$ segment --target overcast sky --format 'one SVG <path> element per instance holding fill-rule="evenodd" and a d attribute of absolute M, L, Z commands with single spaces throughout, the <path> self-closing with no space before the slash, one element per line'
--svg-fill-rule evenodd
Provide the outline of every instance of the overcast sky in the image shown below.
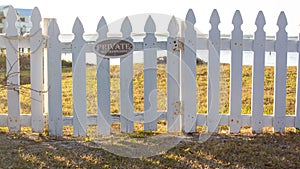
<path fill-rule="evenodd" d="M 56 0 L 1 0 L 1 5 L 12 5 L 16 8 L 30 8 L 37 7 L 39 8 L 43 18 L 57 18 L 61 33 L 72 33 L 72 27 L 76 17 L 79 17 L 83 24 L 86 33 L 95 33 L 99 19 L 104 16 L 109 24 L 126 16 L 149 13 L 156 13 L 170 16 L 173 15 L 179 18 L 184 19 L 189 8 L 193 9 L 197 19 L 196 28 L 203 33 L 208 33 L 210 28 L 209 21 L 210 16 L 213 9 L 217 9 L 219 13 L 221 21 L 220 28 L 222 34 L 227 34 L 231 32 L 233 28 L 231 23 L 235 10 L 240 10 L 244 23 L 242 27 L 245 34 L 252 34 L 256 29 L 255 25 L 254 25 L 257 13 L 261 10 L 263 11 L 267 22 L 265 29 L 268 35 L 275 35 L 278 28 L 276 24 L 280 11 L 284 11 L 288 20 L 288 25 L 287 30 L 290 36 L 297 36 L 300 31 L 300 21 L 299 2 L 296 0 L 215 0 L 149 0 L 145 1 L 141 0 L 123 0 L 119 1 L 113 0 L 86 0 L 82 1 Z M 155 20 L 160 19 L 157 16 Z"/>

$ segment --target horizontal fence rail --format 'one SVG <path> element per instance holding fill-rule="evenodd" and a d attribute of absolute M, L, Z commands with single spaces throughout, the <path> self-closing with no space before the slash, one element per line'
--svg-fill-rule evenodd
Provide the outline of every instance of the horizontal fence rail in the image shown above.
<path fill-rule="evenodd" d="M 28 37 L 18 36 L 15 26 L 16 16 L 14 8 L 9 7 L 7 20 L 8 26 L 5 35 L 0 35 L 0 48 L 6 49 L 6 75 L 15 74 L 7 83 L 8 101 L 8 114 L 0 114 L 0 126 L 8 127 L 10 132 L 19 132 L 21 126 L 31 127 L 33 132 L 42 132 L 46 126 L 49 130 L 50 135 L 57 136 L 62 136 L 63 126 L 73 126 L 74 136 L 87 136 L 87 126 L 93 125 L 97 126 L 97 134 L 102 135 L 109 135 L 111 123 L 119 121 L 121 132 L 130 133 L 134 132 L 134 122 L 143 122 L 145 131 L 157 130 L 157 120 L 167 120 L 167 131 L 174 131 L 195 132 L 197 126 L 208 126 L 208 132 L 218 132 L 218 126 L 229 126 L 231 133 L 238 133 L 243 126 L 251 126 L 253 132 L 262 132 L 262 128 L 268 126 L 274 127 L 274 132 L 284 132 L 285 127 L 291 127 L 300 128 L 299 89 L 299 74 L 300 58 L 298 62 L 296 96 L 296 108 L 295 115 L 286 115 L 286 102 L 287 52 L 293 52 L 300 53 L 299 40 L 289 40 L 286 30 L 287 20 L 284 12 L 280 13 L 277 24 L 279 28 L 275 40 L 267 39 L 264 29 L 265 19 L 263 13 L 259 12 L 255 23 L 257 29 L 252 40 L 244 37 L 241 27 L 243 21 L 242 16 L 239 11 L 235 12 L 232 22 L 234 28 L 231 34 L 231 38 L 223 38 L 218 27 L 220 20 L 217 10 L 213 11 L 210 19 L 211 29 L 208 35 L 197 35 L 194 26 L 196 18 L 192 10 L 188 11 L 185 22 L 184 38 L 178 36 L 179 25 L 174 17 L 170 21 L 168 28 L 169 34 L 166 41 L 157 41 L 156 24 L 150 15 L 145 23 L 145 36 L 142 42 L 134 42 L 132 35 L 132 26 L 128 17 L 125 18 L 120 29 L 124 39 L 133 42 L 135 51 L 144 51 L 144 98 L 150 98 L 144 100 L 144 112 L 134 112 L 132 105 L 133 101 L 133 87 L 131 83 L 133 76 L 133 53 L 120 61 L 120 114 L 111 114 L 110 105 L 110 59 L 97 56 L 97 115 L 87 115 L 86 95 L 87 97 L 86 84 L 85 54 L 94 52 L 95 41 L 85 41 L 84 36 L 84 27 L 78 17 L 75 22 L 73 28 L 74 39 L 70 42 L 61 42 L 58 37 L 61 33 L 55 19 L 50 22 L 47 35 L 42 35 L 40 25 L 41 17 L 37 8 L 33 9 L 32 18 L 33 26 Z M 31 114 L 20 114 L 20 74 L 18 48 L 31 48 Z M 196 70 L 196 50 L 208 50 L 207 114 L 196 114 Z M 274 115 L 263 115 L 265 52 L 276 52 L 276 56 L 274 80 Z M 72 53 L 72 80 L 73 116 L 62 116 L 62 76 L 61 53 Z M 254 53 L 252 69 L 252 97 L 251 114 L 241 114 L 242 80 L 242 71 L 243 51 L 250 51 Z M 220 114 L 220 53 L 224 50 L 231 51 L 230 76 L 230 97 L 229 114 Z M 158 111 L 156 106 L 157 88 L 157 54 L 159 50 L 167 50 L 167 111 Z M 110 37 L 105 19 L 102 16 L 97 29 L 97 41 Z M 42 49 L 45 49 L 43 57 Z M 45 73 L 43 77 L 43 65 Z M 46 90 L 42 90 L 44 85 Z"/>
<path fill-rule="evenodd" d="M 196 45 L 196 49 L 199 50 L 208 50 L 209 48 L 209 39 L 207 38 L 198 37 L 197 40 Z M 299 52 L 299 42 L 296 40 L 288 40 L 287 43 L 287 52 Z M 254 51 L 254 39 L 243 39 L 243 51 Z M 231 39 L 229 38 L 222 38 L 221 36 L 220 41 L 220 50 L 231 50 Z M 265 51 L 268 52 L 275 52 L 275 46 L 276 40 L 270 40 L 266 39 L 265 42 Z M 19 48 L 30 48 L 29 42 L 30 38 L 28 37 L 19 37 L 18 42 L 19 40 Z M 70 42 L 63 42 L 61 43 L 62 53 L 72 53 L 72 46 L 71 48 L 72 43 Z M 157 50 L 167 50 L 167 41 L 158 41 L 157 44 Z M 93 53 L 93 44 L 90 44 L 95 41 L 87 41 L 86 48 L 85 46 L 84 51 L 87 53 Z M 5 36 L 0 34 L 0 48 L 6 48 L 6 43 L 7 39 Z M 135 47 L 135 51 L 143 51 L 143 42 L 133 42 Z M 45 40 L 43 46 L 46 47 L 46 40 Z M 47 36 L 44 36 L 44 39 L 48 39 L 47 38 Z M 97 34 L 93 36 L 97 37 Z M 200 36 L 202 35 L 197 35 Z"/>

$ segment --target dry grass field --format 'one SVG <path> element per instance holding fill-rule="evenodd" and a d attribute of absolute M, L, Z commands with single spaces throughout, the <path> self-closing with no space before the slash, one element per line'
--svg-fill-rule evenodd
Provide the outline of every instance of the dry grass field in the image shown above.
<path fill-rule="evenodd" d="M 300 132 L 297 130 L 290 130 L 283 134 L 273 133 L 269 133 L 269 129 L 265 128 L 263 134 L 252 134 L 250 129 L 246 128 L 239 134 L 229 134 L 226 127 L 220 128 L 220 132 L 212 135 L 207 141 L 201 143 L 188 138 L 182 140 L 178 145 L 167 151 L 151 157 L 131 158 L 118 156 L 105 150 L 100 146 L 95 146 L 92 138 L 88 137 L 79 137 L 75 138 L 71 136 L 72 128 L 64 128 L 64 136 L 59 138 L 52 137 L 48 136 L 47 132 L 40 134 L 32 133 L 29 128 L 22 128 L 22 132 L 16 134 L 8 133 L 7 127 L 0 127 L 0 168 L 173 168 L 268 168 L 299 168 L 300 164 Z M 197 68 L 197 104 L 197 113 L 206 113 L 207 81 L 207 65 L 199 65 Z M 65 67 L 63 70 L 63 115 L 72 115 L 72 71 L 70 67 Z M 135 112 L 143 112 L 143 65 L 135 65 L 133 82 L 134 88 L 134 108 Z M 87 66 L 87 110 L 88 114 L 95 114 L 97 109 L 96 100 L 96 89 L 95 66 Z M 220 112 L 225 113 L 229 113 L 229 102 L 230 66 L 225 64 L 221 66 L 221 100 Z M 251 113 L 251 85 L 252 71 L 250 66 L 243 66 L 243 76 L 242 113 L 247 114 Z M 273 67 L 265 67 L 265 74 L 264 114 L 272 114 L 273 110 L 273 79 L 274 71 Z M 287 114 L 293 115 L 295 110 L 296 76 L 296 67 L 288 67 L 287 90 Z M 21 70 L 21 113 L 26 114 L 30 113 L 30 79 L 28 70 Z M 119 113 L 119 66 L 111 66 L 111 113 Z M 166 110 L 166 65 L 158 65 L 158 110 Z M 0 113 L 7 113 L 7 98 L 6 89 L 2 87 L 0 91 Z M 153 133 L 145 133 L 136 131 L 136 133 L 130 136 L 145 138 Z M 165 122 L 159 122 L 159 130 L 156 134 L 165 132 Z M 4 80 L 5 74 L 0 73 L 0 79 Z M 136 130 L 142 129 L 142 125 L 136 125 Z M 119 125 L 114 123 L 113 128 L 118 129 Z"/>

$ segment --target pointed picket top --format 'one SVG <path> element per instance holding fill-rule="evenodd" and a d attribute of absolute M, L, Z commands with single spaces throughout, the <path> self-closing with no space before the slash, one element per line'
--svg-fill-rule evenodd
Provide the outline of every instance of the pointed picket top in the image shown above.
<path fill-rule="evenodd" d="M 218 13 L 216 9 L 214 9 L 211 15 L 209 22 L 212 26 L 217 25 L 221 24 L 220 23 L 220 18 Z"/>
<path fill-rule="evenodd" d="M 179 30 L 179 26 L 177 21 L 175 17 L 173 15 L 169 23 L 168 28 L 169 36 L 172 37 L 176 37 L 178 34 Z"/>
<path fill-rule="evenodd" d="M 288 23 L 287 24 L 287 19 L 285 14 L 282 10 L 278 18 L 277 24 L 280 29 L 283 28 L 285 28 L 286 27 Z"/>
<path fill-rule="evenodd" d="M 97 32 L 100 34 L 103 34 L 101 33 L 106 34 L 108 32 L 108 28 L 107 23 L 104 17 L 102 16 L 98 24 L 97 28 Z"/>
<path fill-rule="evenodd" d="M 241 11 L 237 10 L 236 11 L 233 18 L 232 23 L 234 26 L 241 26 L 243 23 L 242 17 L 240 12 Z"/>
<path fill-rule="evenodd" d="M 255 23 L 258 28 L 262 28 L 266 23 L 264 15 L 262 11 L 259 11 L 259 12 L 256 19 Z"/>
<path fill-rule="evenodd" d="M 120 32 L 121 31 L 123 35 L 123 37 L 130 37 L 131 35 L 132 30 L 132 26 L 130 21 L 128 17 L 129 16 L 126 16 L 122 23 L 121 28 Z"/>
<path fill-rule="evenodd" d="M 83 24 L 82 23 L 78 17 L 77 17 L 75 21 L 73 26 L 72 33 L 74 33 L 76 39 L 77 36 L 83 37 L 82 36 L 84 32 Z"/>
<path fill-rule="evenodd" d="M 17 30 L 15 25 L 17 20 L 16 11 L 12 6 L 9 6 L 7 14 L 7 23 L 6 34 L 11 36 L 12 35 L 17 35 Z"/>
<path fill-rule="evenodd" d="M 35 7 L 32 12 L 31 20 L 32 24 L 32 29 L 31 27 L 30 33 L 32 34 L 36 33 L 39 29 L 40 31 L 40 23 L 42 20 L 42 19 L 39 9 L 36 7 Z"/>
<path fill-rule="evenodd" d="M 151 15 L 148 16 L 150 17 L 148 17 L 144 27 L 144 31 L 147 33 L 152 33 L 156 32 L 156 26 L 154 21 Z"/>
<path fill-rule="evenodd" d="M 192 9 L 189 9 L 186 16 L 186 22 L 188 22 L 192 24 L 193 26 L 196 22 L 196 19 L 194 13 Z"/>
<path fill-rule="evenodd" d="M 48 29 L 48 35 L 55 36 L 57 39 L 60 33 L 60 31 L 57 23 L 55 19 L 52 19 L 49 24 Z"/>

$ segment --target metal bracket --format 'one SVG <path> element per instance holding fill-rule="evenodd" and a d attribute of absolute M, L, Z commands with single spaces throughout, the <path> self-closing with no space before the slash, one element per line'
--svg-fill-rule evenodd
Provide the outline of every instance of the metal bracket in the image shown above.
<path fill-rule="evenodd" d="M 183 114 L 182 107 L 182 102 L 181 101 L 177 101 L 173 103 L 173 104 L 175 110 L 174 114 L 177 115 L 182 115 Z"/>
<path fill-rule="evenodd" d="M 174 52 L 176 51 L 180 51 L 180 48 L 179 43 L 180 45 L 178 38 L 176 38 L 173 42 L 173 48 L 172 48 Z"/>
<path fill-rule="evenodd" d="M 173 39 L 175 40 L 171 42 L 173 52 L 174 51 L 175 52 L 180 52 L 178 51 L 183 50 L 184 46 L 184 38 L 182 37 L 178 37 Z"/>
<path fill-rule="evenodd" d="M 182 50 L 183 52 L 184 48 L 184 37 L 180 37 L 176 40 L 178 41 L 178 46 L 179 50 Z"/>

